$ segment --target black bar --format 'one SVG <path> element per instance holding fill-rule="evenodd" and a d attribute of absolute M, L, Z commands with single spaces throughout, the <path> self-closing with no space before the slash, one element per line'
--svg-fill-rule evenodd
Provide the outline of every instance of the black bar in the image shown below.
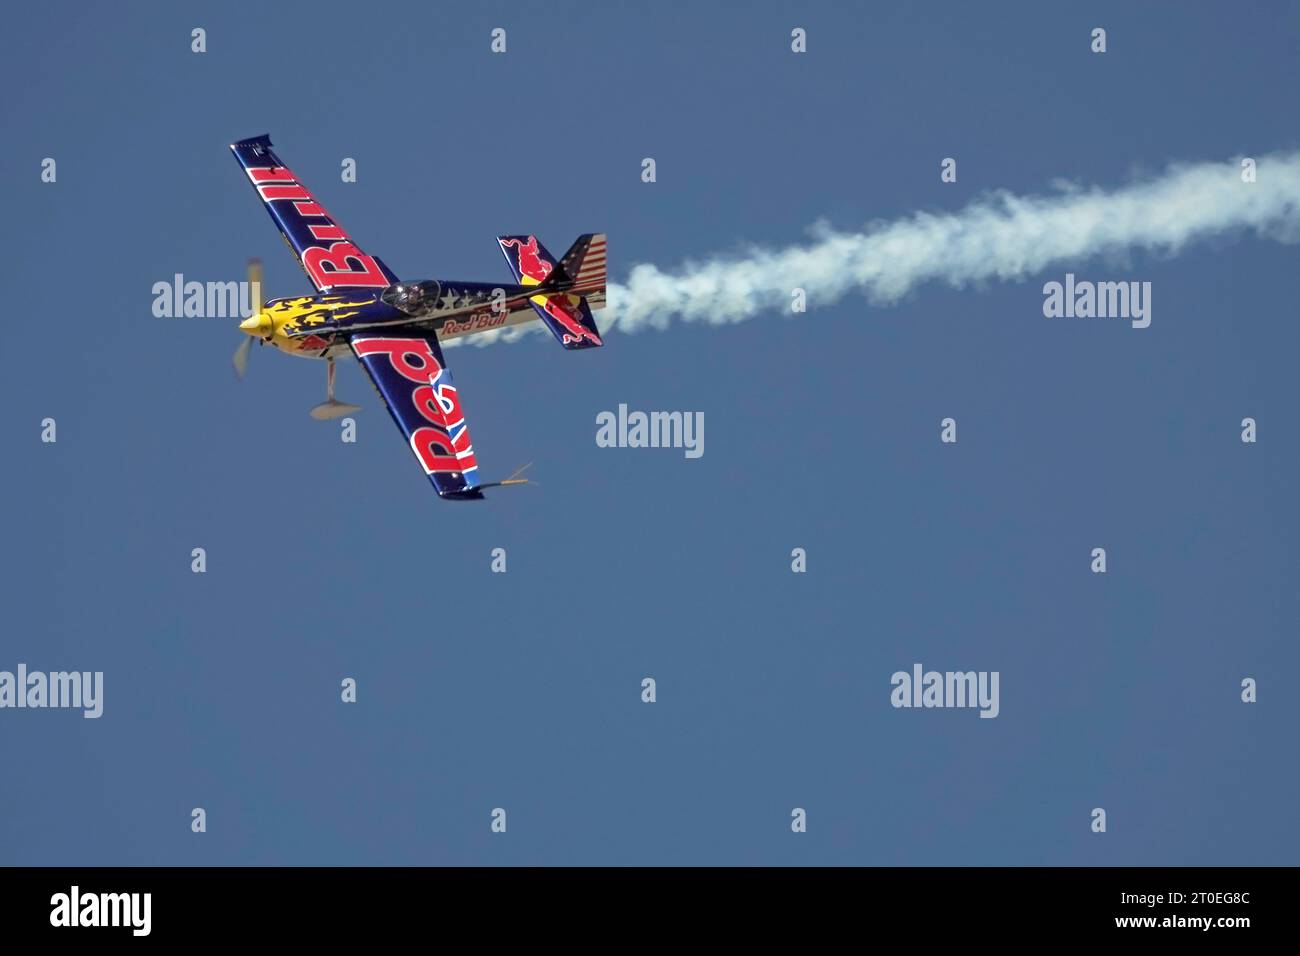
<path fill-rule="evenodd" d="M 26 868 L 0 870 L 0 922 L 7 942 L 33 938 L 91 943 L 135 937 L 144 926 L 144 895 L 128 898 L 116 894 L 148 894 L 148 934 L 137 937 L 173 942 L 314 941 L 329 943 L 427 937 L 495 945 L 512 938 L 537 946 L 545 939 L 656 940 L 683 943 L 695 932 L 721 933 L 736 940 L 807 942 L 837 936 L 883 942 L 901 933 L 921 944 L 946 939 L 976 941 L 1104 938 L 1179 944 L 1195 938 L 1227 943 L 1282 931 L 1288 921 L 1282 910 L 1294 869 L 1130 868 L 595 869 L 295 868 Z M 77 921 L 119 918 L 116 926 L 52 926 L 52 921 L 72 922 L 73 886 L 79 903 Z"/>

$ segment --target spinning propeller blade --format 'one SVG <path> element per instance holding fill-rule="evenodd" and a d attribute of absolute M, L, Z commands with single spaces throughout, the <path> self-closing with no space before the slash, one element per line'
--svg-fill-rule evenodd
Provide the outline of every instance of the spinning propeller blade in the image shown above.
<path fill-rule="evenodd" d="M 244 378 L 253 341 L 252 337 L 247 337 L 237 348 L 233 356 L 232 361 L 236 376 L 240 381 Z"/>
<path fill-rule="evenodd" d="M 252 314 L 256 315 L 263 311 L 262 284 L 262 265 L 259 259 L 254 258 L 249 261 L 248 265 L 247 276 L 252 304 Z M 238 379 L 242 380 L 246 372 L 254 337 L 248 335 L 236 350 L 232 358 L 235 374 Z"/>

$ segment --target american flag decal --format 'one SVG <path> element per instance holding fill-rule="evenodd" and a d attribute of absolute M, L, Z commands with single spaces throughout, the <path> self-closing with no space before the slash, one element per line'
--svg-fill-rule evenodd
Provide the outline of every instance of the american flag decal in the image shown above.
<path fill-rule="evenodd" d="M 605 304 L 606 280 L 606 234 L 592 234 L 580 238 L 561 263 L 564 270 L 574 281 L 573 287 L 566 291 L 586 297 L 592 310 L 603 308 Z"/>

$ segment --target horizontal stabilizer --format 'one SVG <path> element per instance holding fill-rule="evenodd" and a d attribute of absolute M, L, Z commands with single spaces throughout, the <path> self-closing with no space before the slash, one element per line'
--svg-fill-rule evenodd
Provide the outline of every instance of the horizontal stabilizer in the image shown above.
<path fill-rule="evenodd" d="M 603 341 L 596 325 L 592 311 L 584 297 L 564 292 L 533 295 L 529 301 L 548 328 L 565 349 L 572 350 L 603 346 Z"/>

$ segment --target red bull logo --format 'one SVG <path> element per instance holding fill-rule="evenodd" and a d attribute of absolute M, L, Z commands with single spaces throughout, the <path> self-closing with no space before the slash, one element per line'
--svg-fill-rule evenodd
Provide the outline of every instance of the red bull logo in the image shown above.
<path fill-rule="evenodd" d="M 359 359 L 384 354 L 394 370 L 407 380 L 418 385 L 411 391 L 410 400 L 416 411 L 430 424 L 412 430 L 410 444 L 426 473 L 449 472 L 465 473 L 468 478 L 478 468 L 456 388 L 452 385 L 450 372 L 445 369 L 425 338 L 356 338 L 352 344 Z"/>
<path fill-rule="evenodd" d="M 301 261 L 310 278 L 321 289 L 343 286 L 383 288 L 391 284 L 376 260 L 359 249 L 316 200 L 307 188 L 299 182 L 291 171 L 281 166 L 247 167 L 246 172 L 268 208 L 275 208 L 270 204 L 281 202 L 290 204 L 279 208 L 279 219 L 286 233 L 302 244 Z"/>
<path fill-rule="evenodd" d="M 565 331 L 561 344 L 568 345 L 588 341 L 597 346 L 604 344 L 599 335 L 584 324 L 580 297 L 566 295 L 553 295 L 544 297 L 543 307 L 548 315 L 556 321 Z"/>
<path fill-rule="evenodd" d="M 488 311 L 470 314 L 462 322 L 449 317 L 438 332 L 444 337 L 486 330 L 498 327 L 504 324 L 509 314 L 506 310 L 498 312 Z"/>
<path fill-rule="evenodd" d="M 502 248 L 517 248 L 517 268 L 522 277 L 532 279 L 539 283 L 545 281 L 552 271 L 554 266 L 542 256 L 539 242 L 536 236 L 529 236 L 526 240 L 506 239 L 501 240 Z"/>

